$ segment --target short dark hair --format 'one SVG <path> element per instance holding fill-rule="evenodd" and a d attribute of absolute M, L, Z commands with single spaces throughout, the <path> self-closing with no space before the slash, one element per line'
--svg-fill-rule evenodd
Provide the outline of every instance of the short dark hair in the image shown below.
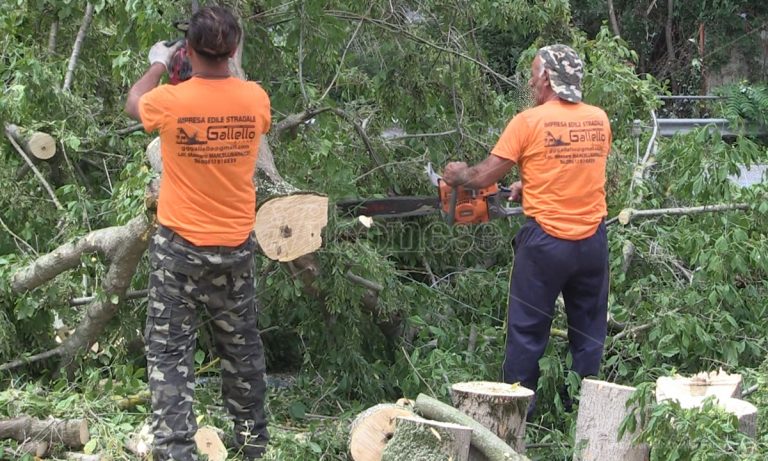
<path fill-rule="evenodd" d="M 237 47 L 241 36 L 241 28 L 236 18 L 229 9 L 219 6 L 202 7 L 192 16 L 186 34 L 187 44 L 203 57 L 213 61 L 219 61 L 227 59 Z"/>

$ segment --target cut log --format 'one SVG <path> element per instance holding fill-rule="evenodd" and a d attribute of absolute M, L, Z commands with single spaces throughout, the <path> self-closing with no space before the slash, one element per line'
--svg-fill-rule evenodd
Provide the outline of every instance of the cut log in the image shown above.
<path fill-rule="evenodd" d="M 292 195 L 273 198 L 262 203 L 258 210 L 254 229 L 258 243 L 265 255 L 271 259 L 283 262 L 292 261 L 301 256 L 312 253 L 322 246 L 322 230 L 327 224 L 328 198 L 314 193 L 297 193 Z"/>
<path fill-rule="evenodd" d="M 422 461 L 441 460 L 464 461 L 468 460 L 472 429 L 466 426 L 429 420 L 417 417 L 397 417 L 394 434 L 392 438 L 387 444 L 382 454 L 381 461 Z"/>
<path fill-rule="evenodd" d="M 738 374 L 729 374 L 721 370 L 708 373 L 702 372 L 690 377 L 686 377 L 678 375 L 670 377 L 661 377 L 657 379 L 656 388 L 656 400 L 659 402 L 672 398 L 677 398 L 687 396 L 700 396 L 704 397 L 712 395 L 722 398 L 741 398 L 741 391 L 742 377 Z"/>
<path fill-rule="evenodd" d="M 739 424 L 739 431 L 753 438 L 756 438 L 757 426 L 757 416 L 758 410 L 753 404 L 736 398 L 714 396 L 716 404 L 725 411 L 736 416 Z M 708 396 L 683 396 L 670 398 L 670 400 L 676 400 L 680 404 L 681 408 L 688 409 L 701 408 Z"/>
<path fill-rule="evenodd" d="M 0 439 L 13 439 L 20 442 L 31 441 L 44 441 L 50 444 L 62 444 L 71 448 L 82 448 L 89 440 L 88 423 L 83 419 L 63 420 L 51 418 L 44 420 L 24 416 L 0 421 Z"/>
<path fill-rule="evenodd" d="M 20 457 L 24 454 L 28 454 L 33 456 L 37 458 L 41 458 L 46 457 L 49 451 L 50 445 L 47 441 L 29 441 L 20 445 L 16 450 L 16 454 Z"/>
<path fill-rule="evenodd" d="M 161 152 L 160 149 L 161 143 L 159 137 L 155 137 L 147 146 L 145 152 L 146 156 L 153 171 L 155 171 L 158 175 L 161 174 L 163 169 Z"/>
<path fill-rule="evenodd" d="M 451 395 L 453 406 L 484 426 L 512 447 L 519 453 L 525 453 L 525 428 L 527 409 L 534 394 L 533 390 L 517 385 L 503 383 L 478 381 L 472 382 L 457 383 L 451 386 Z"/>
<path fill-rule="evenodd" d="M 394 432 L 396 418 L 404 416 L 413 417 L 415 413 L 410 409 L 392 404 L 379 404 L 368 409 L 358 415 L 350 425 L 349 451 L 353 461 L 380 461 L 387 442 L 392 438 Z"/>
<path fill-rule="evenodd" d="M 580 400 L 577 419 L 574 460 L 593 461 L 613 460 L 634 461 L 644 461 L 649 459 L 649 449 L 647 445 L 632 445 L 635 434 L 624 433 L 622 440 L 618 440 L 618 429 L 630 410 L 626 408 L 626 402 L 636 388 L 590 379 L 584 379 L 582 383 Z"/>
<path fill-rule="evenodd" d="M 199 453 L 207 455 L 209 461 L 224 461 L 227 457 L 227 450 L 218 434 L 218 430 L 216 428 L 209 426 L 204 426 L 199 428 L 194 437 Z"/>
<path fill-rule="evenodd" d="M 9 124 L 6 129 L 9 134 L 19 143 L 27 154 L 39 160 L 47 160 L 52 158 L 56 153 L 56 141 L 50 134 L 42 132 L 29 132 L 20 128 L 15 125 Z"/>
<path fill-rule="evenodd" d="M 416 400 L 414 408 L 419 415 L 433 420 L 454 423 L 472 428 L 471 446 L 477 449 L 490 461 L 520 461 L 529 460 L 525 456 L 517 453 L 501 439 L 481 424 L 462 412 L 450 406 L 423 394 L 419 394 Z"/>

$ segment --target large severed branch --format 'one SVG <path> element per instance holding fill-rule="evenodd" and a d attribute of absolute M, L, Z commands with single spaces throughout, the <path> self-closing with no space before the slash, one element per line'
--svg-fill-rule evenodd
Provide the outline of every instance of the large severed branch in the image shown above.
<path fill-rule="evenodd" d="M 62 272 L 75 267 L 79 264 L 82 254 L 98 251 L 106 255 L 110 260 L 114 260 L 120 250 L 121 243 L 135 237 L 135 233 L 147 219 L 142 215 L 134 219 L 124 226 L 116 226 L 93 231 L 78 239 L 60 246 L 51 252 L 40 257 L 30 264 L 13 275 L 11 281 L 11 287 L 14 292 L 19 293 L 31 290 L 52 279 Z"/>
<path fill-rule="evenodd" d="M 69 91 L 71 86 L 72 80 L 84 39 L 93 17 L 94 7 L 93 2 L 88 2 L 86 6 L 86 10 L 84 14 L 82 22 L 75 41 L 68 65 L 62 89 L 64 91 Z"/>
<path fill-rule="evenodd" d="M 148 240 L 156 226 L 142 214 L 123 226 L 104 229 L 92 232 L 77 242 L 65 245 L 42 257 L 13 277 L 12 288 L 17 292 L 31 289 L 45 282 L 64 270 L 76 266 L 80 256 L 86 247 L 101 251 L 109 256 L 110 264 L 102 285 L 103 294 L 97 297 L 88 305 L 85 315 L 73 333 L 54 349 L 29 357 L 18 359 L 0 366 L 0 371 L 5 371 L 53 357 L 60 357 L 63 364 L 68 364 L 77 353 L 90 347 L 102 333 L 122 304 L 140 259 L 148 245 Z"/>

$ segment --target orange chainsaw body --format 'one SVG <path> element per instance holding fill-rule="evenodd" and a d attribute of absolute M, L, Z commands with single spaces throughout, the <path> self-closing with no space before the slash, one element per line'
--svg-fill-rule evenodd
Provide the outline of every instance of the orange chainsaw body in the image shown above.
<path fill-rule="evenodd" d="M 487 222 L 490 220 L 488 201 L 488 197 L 497 194 L 499 191 L 498 185 L 495 184 L 481 189 L 468 189 L 461 186 L 457 187 L 457 193 L 455 205 L 454 224 L 477 224 Z M 450 213 L 453 188 L 440 179 L 439 184 L 439 195 L 441 207 L 444 214 Z"/>

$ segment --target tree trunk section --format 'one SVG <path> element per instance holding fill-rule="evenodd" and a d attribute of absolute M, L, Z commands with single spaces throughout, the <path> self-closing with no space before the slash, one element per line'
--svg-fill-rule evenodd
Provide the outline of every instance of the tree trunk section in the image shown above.
<path fill-rule="evenodd" d="M 223 461 L 227 459 L 227 450 L 220 438 L 216 429 L 210 426 L 206 426 L 199 428 L 194 437 L 199 453 L 207 455 L 209 461 Z"/>
<path fill-rule="evenodd" d="M 414 411 L 404 407 L 392 404 L 381 404 L 372 407 L 359 414 L 350 425 L 349 451 L 353 461 L 380 461 L 385 447 L 394 434 L 396 417 L 415 417 Z"/>
<path fill-rule="evenodd" d="M 53 419 L 41 420 L 25 416 L 7 420 L 0 421 L 0 439 L 6 439 L 10 438 L 20 442 L 29 440 L 46 442 L 50 444 L 62 444 L 71 448 L 82 448 L 90 439 L 86 420 L 80 419 L 67 420 Z"/>
<path fill-rule="evenodd" d="M 255 235 L 261 249 L 265 255 L 271 259 L 283 262 L 292 261 L 297 258 L 314 252 L 322 246 L 322 231 L 327 223 L 328 198 L 317 194 L 309 193 L 298 193 L 292 195 L 274 198 L 261 203 L 257 213 L 255 228 Z"/>
<path fill-rule="evenodd" d="M 19 457 L 24 454 L 29 454 L 36 458 L 43 458 L 47 456 L 50 448 L 48 441 L 29 441 L 22 444 L 17 448 L 16 453 Z"/>
<path fill-rule="evenodd" d="M 661 377 L 657 379 L 656 388 L 656 398 L 657 402 L 669 399 L 692 396 L 700 396 L 704 397 L 713 395 L 720 399 L 737 398 L 741 398 L 741 391 L 742 377 L 738 374 L 731 375 L 720 370 L 707 373 L 705 372 L 699 373 L 691 377 L 685 377 L 678 375 L 671 377 Z"/>
<path fill-rule="evenodd" d="M 525 428 L 527 409 L 534 392 L 522 386 L 495 382 L 466 382 L 454 384 L 451 388 L 451 395 L 453 406 L 484 426 L 512 447 L 519 453 L 525 453 Z"/>
<path fill-rule="evenodd" d="M 455 424 L 433 421 L 417 417 L 397 417 L 393 436 L 386 446 L 381 456 L 381 461 L 428 461 L 437 460 L 468 461 L 472 429 L 468 427 Z"/>
<path fill-rule="evenodd" d="M 472 432 L 471 446 L 478 450 L 490 461 L 528 461 L 527 457 L 516 452 L 500 438 L 481 424 L 462 412 L 450 406 L 423 394 L 418 395 L 414 407 L 417 413 L 424 417 L 438 421 L 448 422 L 470 427 Z"/>
<path fill-rule="evenodd" d="M 43 132 L 29 132 L 15 125 L 9 124 L 6 129 L 9 134 L 19 143 L 27 154 L 39 160 L 50 160 L 56 153 L 56 140 L 50 135 Z"/>
<path fill-rule="evenodd" d="M 582 382 L 581 393 L 574 444 L 576 448 L 574 460 L 593 461 L 615 460 L 630 461 L 645 461 L 649 459 L 649 449 L 647 445 L 633 446 L 632 440 L 636 434 L 625 434 L 621 440 L 617 440 L 619 427 L 628 413 L 626 402 L 636 388 L 585 378 Z"/>

